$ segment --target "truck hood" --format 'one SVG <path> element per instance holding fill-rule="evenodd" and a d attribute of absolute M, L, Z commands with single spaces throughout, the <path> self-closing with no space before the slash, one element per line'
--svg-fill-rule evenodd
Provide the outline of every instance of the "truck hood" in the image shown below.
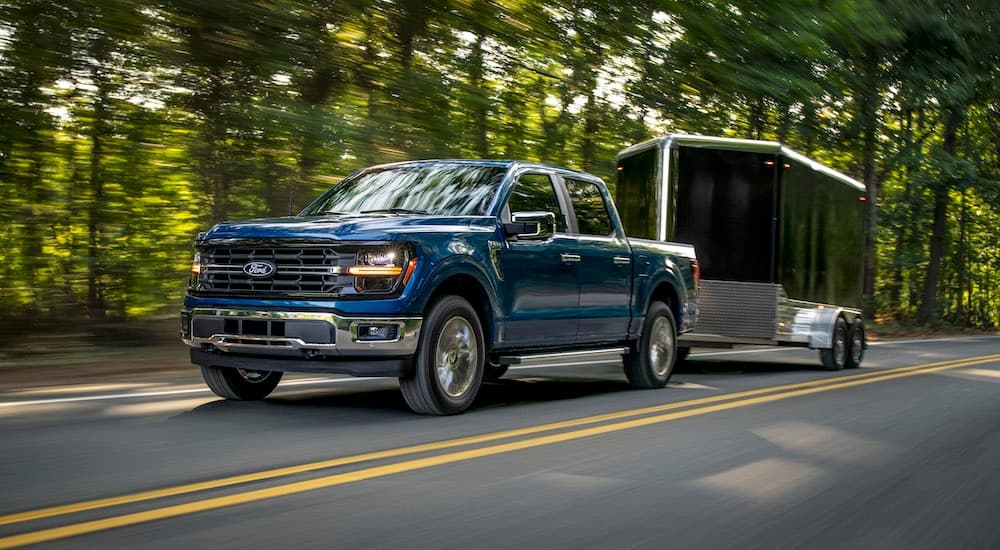
<path fill-rule="evenodd" d="M 381 214 L 351 214 L 339 215 L 300 217 L 285 217 L 222 222 L 214 227 L 201 238 L 206 239 L 320 239 L 343 240 L 401 240 L 406 234 L 419 233 L 460 233 L 474 231 L 494 231 L 497 222 L 496 218 L 484 216 L 468 217 L 450 217 L 415 215 Z"/>

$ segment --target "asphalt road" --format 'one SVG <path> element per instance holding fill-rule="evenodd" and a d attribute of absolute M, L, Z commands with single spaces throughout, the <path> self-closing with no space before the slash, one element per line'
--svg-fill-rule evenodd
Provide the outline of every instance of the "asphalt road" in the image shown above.
<path fill-rule="evenodd" d="M 457 417 L 420 417 L 407 412 L 394 380 L 292 377 L 265 402 L 245 403 L 217 400 L 203 388 L 195 371 L 169 380 L 139 377 L 130 383 L 9 391 L 0 394 L 0 548 L 31 544 L 51 548 L 344 548 L 348 549 L 677 548 L 1000 548 L 1000 336 L 874 343 L 859 371 L 820 371 L 817 353 L 799 349 L 697 350 L 665 390 L 629 391 L 618 363 L 515 369 L 501 383 L 486 385 L 472 411 Z"/>

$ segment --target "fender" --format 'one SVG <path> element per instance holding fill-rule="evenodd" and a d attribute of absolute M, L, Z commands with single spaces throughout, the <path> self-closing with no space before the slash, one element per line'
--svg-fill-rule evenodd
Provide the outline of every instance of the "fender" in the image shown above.
<path fill-rule="evenodd" d="M 479 258 L 471 255 L 452 255 L 441 259 L 432 266 L 430 272 L 421 278 L 419 286 L 415 290 L 413 305 L 418 311 L 423 312 L 426 308 L 430 299 L 448 278 L 458 275 L 466 275 L 477 281 L 484 290 L 489 300 L 488 307 L 495 325 L 503 316 L 499 308 L 497 298 L 498 292 L 497 281 L 489 273 Z M 484 324 L 484 330 L 496 334 L 497 326 L 490 327 Z"/>
<path fill-rule="evenodd" d="M 646 310 L 656 288 L 665 283 L 672 287 L 677 296 L 678 302 L 674 308 L 678 333 L 687 332 L 693 328 L 689 305 L 690 299 L 682 276 L 676 263 L 668 258 L 663 264 L 647 264 L 650 269 L 647 273 L 639 273 L 637 277 L 637 283 L 634 289 L 635 295 L 632 306 L 633 310 L 632 321 L 629 327 L 629 338 L 637 338 L 643 324 Z"/>
<path fill-rule="evenodd" d="M 793 328 L 797 329 L 800 333 L 808 335 L 810 349 L 832 349 L 836 321 L 840 317 L 844 318 L 849 327 L 861 315 L 860 311 L 851 309 L 832 306 L 819 306 L 821 307 L 800 308 L 797 312 Z"/>

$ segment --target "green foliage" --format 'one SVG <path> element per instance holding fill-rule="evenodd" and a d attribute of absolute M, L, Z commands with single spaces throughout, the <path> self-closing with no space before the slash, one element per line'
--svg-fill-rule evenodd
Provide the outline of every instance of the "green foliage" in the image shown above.
<path fill-rule="evenodd" d="M 865 181 L 869 188 L 869 297 L 879 316 L 922 321 L 986 327 L 1000 324 L 1000 148 L 1000 43 L 993 39 L 1000 15 L 987 0 L 829 0 L 646 0 L 629 4 L 578 0 L 383 0 L 379 2 L 299 0 L 209 2 L 184 0 L 158 2 L 0 0 L 0 189 L 6 198 L 0 210 L 0 310 L 5 321 L 39 322 L 51 318 L 131 319 L 171 314 L 180 306 L 193 235 L 220 219 L 293 214 L 321 191 L 360 165 L 423 157 L 507 157 L 563 164 L 612 178 L 616 150 L 663 132 L 683 132 L 778 140 Z"/>

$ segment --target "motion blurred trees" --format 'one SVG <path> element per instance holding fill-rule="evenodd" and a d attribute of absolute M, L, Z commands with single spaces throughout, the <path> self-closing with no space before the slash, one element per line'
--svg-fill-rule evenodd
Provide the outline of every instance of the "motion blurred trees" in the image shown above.
<path fill-rule="evenodd" d="M 6 323 L 24 326 L 54 318 L 120 320 L 174 314 L 183 292 L 192 237 L 200 230 L 224 218 L 288 214 L 354 168 L 379 162 L 422 157 L 504 157 L 546 161 L 589 170 L 611 180 L 615 150 L 658 134 L 680 132 L 778 140 L 864 181 L 868 187 L 867 313 L 912 322 L 994 327 L 1000 319 L 1000 82 L 1000 47 L 995 39 L 1000 13 L 987 0 L 827 0 L 649 0 L 617 5 L 591 0 L 298 0 L 209 2 L 182 0 L 157 2 L 0 0 L 0 188 L 7 197 L 0 209 L 0 311 Z"/>

